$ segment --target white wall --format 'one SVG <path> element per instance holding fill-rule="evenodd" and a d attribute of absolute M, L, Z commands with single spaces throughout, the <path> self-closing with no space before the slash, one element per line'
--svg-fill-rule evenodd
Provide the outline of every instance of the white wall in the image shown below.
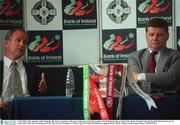
<path fill-rule="evenodd" d="M 3 42 L 5 35 L 7 31 L 5 30 L 0 30 L 0 59 L 2 59 L 4 52 Z"/>
<path fill-rule="evenodd" d="M 68 65 L 85 64 L 93 63 L 95 64 L 99 63 L 99 33 L 98 29 L 91 29 L 89 30 L 69 30 L 63 31 L 63 46 L 64 60 L 64 64 Z"/>

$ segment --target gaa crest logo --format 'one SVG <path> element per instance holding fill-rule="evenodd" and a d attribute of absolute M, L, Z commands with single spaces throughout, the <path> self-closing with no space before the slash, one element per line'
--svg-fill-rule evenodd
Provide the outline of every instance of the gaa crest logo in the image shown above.
<path fill-rule="evenodd" d="M 131 9 L 125 1 L 121 0 L 115 0 L 113 1 L 112 1 L 109 5 L 107 9 L 107 13 L 110 19 L 116 23 L 122 23 L 125 19 L 126 21 L 126 19 L 131 12 Z"/>
<path fill-rule="evenodd" d="M 43 25 L 46 25 L 54 19 L 54 15 L 55 17 L 57 12 L 56 11 L 56 10 L 52 4 L 46 0 L 40 0 L 40 1 L 36 3 L 31 11 L 31 13 L 35 20 Z"/>

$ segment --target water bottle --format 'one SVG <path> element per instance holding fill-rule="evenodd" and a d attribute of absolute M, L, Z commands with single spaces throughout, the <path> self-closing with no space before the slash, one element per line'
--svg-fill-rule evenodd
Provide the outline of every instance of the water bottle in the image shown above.
<path fill-rule="evenodd" d="M 66 96 L 71 97 L 73 96 L 75 87 L 74 77 L 73 72 L 71 68 L 68 68 L 66 79 Z"/>

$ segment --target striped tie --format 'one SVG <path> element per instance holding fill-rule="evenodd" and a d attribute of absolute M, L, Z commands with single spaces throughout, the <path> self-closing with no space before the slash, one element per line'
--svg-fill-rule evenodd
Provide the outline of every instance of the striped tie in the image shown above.
<path fill-rule="evenodd" d="M 7 90 L 7 96 L 10 97 L 13 95 L 16 97 L 17 96 L 23 96 L 22 84 L 21 79 L 19 73 L 17 69 L 17 64 L 16 62 L 12 62 L 10 66 L 11 68 L 11 72 L 9 80 L 9 82 Z"/>

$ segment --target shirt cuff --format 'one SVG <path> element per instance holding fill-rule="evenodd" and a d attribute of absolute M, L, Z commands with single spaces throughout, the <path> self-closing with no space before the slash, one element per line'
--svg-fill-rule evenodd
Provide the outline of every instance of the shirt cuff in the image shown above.
<path fill-rule="evenodd" d="M 141 81 L 146 81 L 146 78 L 145 73 L 140 73 L 137 75 L 138 81 L 143 82 Z"/>

